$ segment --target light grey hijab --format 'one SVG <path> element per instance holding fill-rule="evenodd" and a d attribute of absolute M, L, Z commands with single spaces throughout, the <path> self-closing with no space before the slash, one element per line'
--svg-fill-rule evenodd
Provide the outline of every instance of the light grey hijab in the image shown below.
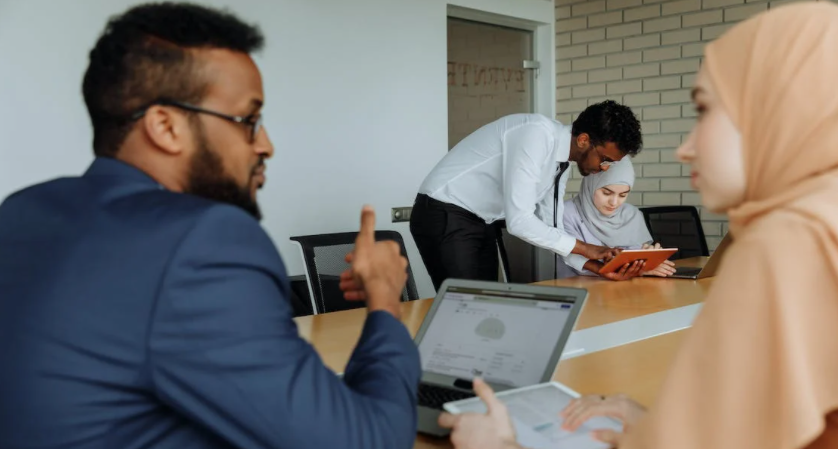
<path fill-rule="evenodd" d="M 573 200 L 583 222 L 590 232 L 599 239 L 605 245 L 611 247 L 633 247 L 652 242 L 652 238 L 646 226 L 642 212 L 635 206 L 625 203 L 611 216 L 604 215 L 597 210 L 594 204 L 594 195 L 597 189 L 610 185 L 626 185 L 632 188 L 636 177 L 630 157 L 625 157 L 620 161 L 614 164 L 606 171 L 584 177 L 581 186 L 580 192 Z"/>

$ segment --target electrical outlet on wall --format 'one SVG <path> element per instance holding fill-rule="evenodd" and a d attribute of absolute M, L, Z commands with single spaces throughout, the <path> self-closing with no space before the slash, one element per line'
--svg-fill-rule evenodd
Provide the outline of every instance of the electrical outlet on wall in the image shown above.
<path fill-rule="evenodd" d="M 412 211 L 412 207 L 398 207 L 396 208 L 392 208 L 391 213 L 392 223 L 404 222 L 409 222 Z"/>

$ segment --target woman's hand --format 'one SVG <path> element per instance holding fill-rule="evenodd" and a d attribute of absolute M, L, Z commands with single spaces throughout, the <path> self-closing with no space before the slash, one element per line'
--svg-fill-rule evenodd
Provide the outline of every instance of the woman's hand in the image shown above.
<path fill-rule="evenodd" d="M 604 416 L 619 420 L 623 423 L 623 432 L 627 431 L 645 415 L 646 409 L 640 404 L 623 394 L 605 397 L 597 395 L 584 396 L 570 402 L 568 406 L 559 414 L 563 421 L 562 429 L 572 432 L 576 430 L 585 422 L 593 417 Z M 593 438 L 609 444 L 617 448 L 625 433 L 619 433 L 609 429 L 600 429 L 593 432 Z"/>
<path fill-rule="evenodd" d="M 648 276 L 669 277 L 675 273 L 675 267 L 673 262 L 667 260 L 653 270 L 645 271 L 640 274 L 644 276 Z M 660 243 L 655 243 L 653 244 L 643 244 L 641 249 L 662 249 Z"/>
<path fill-rule="evenodd" d="M 663 277 L 668 277 L 676 273 L 675 265 L 671 260 L 667 260 L 662 263 L 652 270 L 642 272 L 642 275 L 654 276 Z"/>

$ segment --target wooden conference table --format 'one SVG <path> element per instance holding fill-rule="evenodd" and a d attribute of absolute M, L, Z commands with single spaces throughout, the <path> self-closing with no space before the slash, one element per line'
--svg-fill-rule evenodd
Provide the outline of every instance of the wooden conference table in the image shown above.
<path fill-rule="evenodd" d="M 681 330 L 561 361 L 554 379 L 583 394 L 604 394 L 625 393 L 646 406 L 653 402 L 669 366 L 687 330 Z M 703 302 L 713 278 L 695 281 L 676 279 L 636 279 L 624 282 L 613 282 L 596 278 L 576 277 L 567 279 L 538 282 L 544 285 L 586 288 L 589 295 L 575 329 L 579 330 L 612 323 Z M 342 372 L 359 337 L 366 314 L 365 308 L 297 318 L 300 334 L 313 344 L 327 366 L 338 372 Z M 423 299 L 402 304 L 402 321 L 414 336 L 434 299 Z M 417 435 L 415 449 L 450 448 L 452 444 L 446 439 L 438 439 Z M 693 258 L 676 261 L 677 266 L 702 267 L 708 258 Z"/>

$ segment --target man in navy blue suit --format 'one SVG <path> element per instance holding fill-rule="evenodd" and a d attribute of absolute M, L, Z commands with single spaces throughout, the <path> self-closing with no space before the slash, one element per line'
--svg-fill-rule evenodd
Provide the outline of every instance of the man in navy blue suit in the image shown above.
<path fill-rule="evenodd" d="M 92 51 L 82 90 L 93 123 L 95 160 L 83 176 L 55 180 L 14 193 L 0 205 L 0 448 L 214 449 L 219 448 L 409 448 L 414 444 L 416 419 L 415 397 L 420 375 L 419 354 L 399 317 L 399 298 L 406 279 L 406 263 L 394 242 L 374 242 L 374 212 L 365 207 L 351 269 L 342 277 L 347 299 L 365 300 L 370 313 L 342 379 L 325 367 L 313 348 L 298 335 L 289 301 L 290 289 L 283 262 L 258 220 L 257 190 L 265 181 L 265 163 L 274 152 L 259 115 L 264 99 L 261 76 L 249 54 L 263 44 L 260 32 L 229 14 L 188 4 L 140 5 L 111 20 Z"/>

